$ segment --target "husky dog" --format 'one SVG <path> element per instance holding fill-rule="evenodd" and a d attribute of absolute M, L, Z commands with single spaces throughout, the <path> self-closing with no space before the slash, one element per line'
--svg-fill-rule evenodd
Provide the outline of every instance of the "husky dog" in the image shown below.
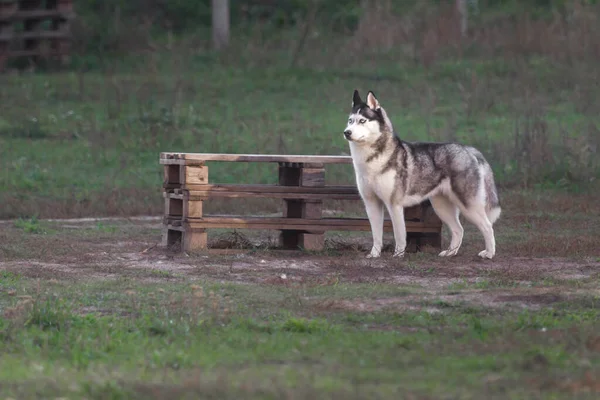
<path fill-rule="evenodd" d="M 361 98 L 356 89 L 353 95 L 352 110 L 343 134 L 349 144 L 359 192 L 364 202 L 372 231 L 373 245 L 368 258 L 379 257 L 381 253 L 384 215 L 384 204 L 391 217 L 395 241 L 394 257 L 403 257 L 406 245 L 406 232 L 403 208 L 418 204 L 429 198 L 435 212 L 451 231 L 451 242 L 449 248 L 441 252 L 439 256 L 455 256 L 461 245 L 464 231 L 459 219 L 460 212 L 481 231 L 485 240 L 485 249 L 479 253 L 480 257 L 490 259 L 495 256 L 495 242 L 493 224 L 500 216 L 501 210 L 493 173 L 489 164 L 480 152 L 472 147 L 454 143 L 412 143 L 404 141 L 397 136 L 389 118 L 372 91 L 368 92 L 366 104 Z"/>

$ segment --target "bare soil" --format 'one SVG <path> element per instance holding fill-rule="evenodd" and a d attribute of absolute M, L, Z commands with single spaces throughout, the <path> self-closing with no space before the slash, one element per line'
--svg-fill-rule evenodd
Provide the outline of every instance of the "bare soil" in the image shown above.
<path fill-rule="evenodd" d="M 582 295 L 599 295 L 600 258 L 591 256 L 571 257 L 527 257 L 503 253 L 501 246 L 496 260 L 481 260 L 475 255 L 478 243 L 467 244 L 458 256 L 448 259 L 439 257 L 433 249 L 420 253 L 412 253 L 402 260 L 392 258 L 388 252 L 379 260 L 366 259 L 363 251 L 348 247 L 316 254 L 297 251 L 266 249 L 213 249 L 196 255 L 188 255 L 159 247 L 160 225 L 152 219 L 135 221 L 136 229 L 152 230 L 153 234 L 129 235 L 127 239 L 106 237 L 101 240 L 92 238 L 82 239 L 75 242 L 57 238 L 48 245 L 48 239 L 36 239 L 31 235 L 32 241 L 41 240 L 48 249 L 40 253 L 32 252 L 32 258 L 0 261 L 0 269 L 31 278 L 46 280 L 106 280 L 128 278 L 151 282 L 170 280 L 191 281 L 208 279 L 239 284 L 263 284 L 294 288 L 306 288 L 344 284 L 364 284 L 395 285 L 406 287 L 409 293 L 399 297 L 393 297 L 334 299 L 316 306 L 368 312 L 385 309 L 399 310 L 420 309 L 431 312 L 443 312 L 439 305 L 468 304 L 493 308 L 511 307 L 535 309 Z M 62 222 L 54 221 L 55 229 L 74 234 L 78 230 L 90 229 L 95 220 L 70 220 Z M 363 235 L 357 238 L 348 238 L 347 243 L 354 242 L 357 248 L 364 249 L 368 245 L 369 235 Z M 0 224 L 0 230 L 7 238 L 15 228 L 8 224 Z M 479 239 L 474 236 L 465 240 L 476 243 Z M 305 300 L 310 301 L 311 297 L 304 295 Z M 44 245 L 31 243 L 38 247 Z"/>

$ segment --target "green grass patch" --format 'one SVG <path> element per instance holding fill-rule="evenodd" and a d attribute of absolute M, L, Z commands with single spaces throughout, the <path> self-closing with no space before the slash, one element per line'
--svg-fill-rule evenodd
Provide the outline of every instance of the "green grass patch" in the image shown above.
<path fill-rule="evenodd" d="M 579 377 L 600 359 L 586 344 L 597 333 L 599 317 L 595 301 L 564 302 L 555 307 L 538 311 L 500 311 L 442 302 L 432 302 L 443 311 L 362 312 L 322 310 L 308 303 L 298 304 L 284 301 L 287 294 L 277 287 L 254 285 L 236 285 L 205 281 L 194 284 L 172 283 L 99 282 L 64 285 L 46 283 L 31 285 L 13 273 L 3 273 L 2 278 L 17 286 L 19 295 L 0 291 L 0 383 L 0 394 L 6 397 L 33 398 L 41 392 L 63 397 L 114 398 L 162 398 L 167 392 L 184 396 L 206 396 L 258 398 L 279 396 L 283 393 L 358 398 L 366 395 L 384 397 L 401 395 L 477 397 L 484 394 L 518 396 L 538 391 L 553 398 L 570 398 L 558 385 L 542 386 L 531 383 L 548 376 Z M 323 300 L 337 297 L 336 288 L 326 287 L 312 294 Z M 382 291 L 374 286 L 374 298 Z"/>
<path fill-rule="evenodd" d="M 456 140 L 479 147 L 491 161 L 499 182 L 584 191 L 600 167 L 593 156 L 596 119 L 570 105 L 571 100 L 552 87 L 556 79 L 544 79 L 545 75 L 566 77 L 561 67 L 542 59 L 529 62 L 543 65 L 538 77 L 523 73 L 521 64 L 508 64 L 505 59 L 463 59 L 438 63 L 425 73 L 424 68 L 384 58 L 375 73 L 352 74 L 351 70 L 363 71 L 365 67 L 359 60 L 345 72 L 335 68 L 290 68 L 281 60 L 266 67 L 239 68 L 241 64 L 198 60 L 183 53 L 184 69 L 164 62 L 156 66 L 157 73 L 132 73 L 120 66 L 111 76 L 97 72 L 18 75 L 1 76 L 0 102 L 5 105 L 0 122 L 0 200 L 3 205 L 0 218 L 64 217 L 160 213 L 162 198 L 156 194 L 163 175 L 157 158 L 160 151 L 301 154 L 348 154 L 348 147 L 341 134 L 353 88 L 376 91 L 402 139 L 434 141 Z M 238 163 L 210 163 L 211 181 L 223 183 L 276 183 L 277 172 L 269 165 Z M 327 180 L 332 183 L 354 183 L 351 165 L 327 167 Z M 536 95 L 546 100 L 538 102 L 531 99 L 531 93 L 522 88 L 536 82 Z M 152 59 L 170 58 L 173 54 L 165 53 Z M 402 83 L 389 85 L 400 76 Z"/>

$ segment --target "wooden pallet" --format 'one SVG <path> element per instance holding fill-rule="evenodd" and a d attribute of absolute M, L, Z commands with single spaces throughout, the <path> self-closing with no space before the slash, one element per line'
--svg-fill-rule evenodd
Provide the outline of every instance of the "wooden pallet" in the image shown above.
<path fill-rule="evenodd" d="M 230 154 L 161 153 L 160 162 L 164 168 L 163 195 L 165 203 L 163 245 L 167 246 L 180 244 L 183 251 L 193 251 L 207 248 L 207 230 L 216 228 L 239 229 L 259 229 L 278 230 L 280 234 L 280 244 L 286 248 L 302 248 L 310 250 L 319 250 L 323 248 L 325 231 L 371 231 L 368 218 L 323 218 L 322 213 L 323 200 L 361 200 L 356 187 L 351 185 L 325 185 L 325 166 L 331 164 L 351 164 L 351 157 L 341 156 L 273 155 Z M 265 162 L 278 164 L 278 185 L 258 184 L 210 184 L 207 163 L 212 161 L 233 162 Z M 239 215 L 226 216 L 220 215 L 203 215 L 203 203 L 213 198 L 274 198 L 283 200 L 282 217 L 254 217 Z M 426 244 L 439 248 L 441 244 L 441 222 L 434 213 L 429 202 L 405 209 L 407 238 L 414 249 Z M 384 221 L 384 231 L 392 231 L 391 221 Z"/>
<path fill-rule="evenodd" d="M 75 15 L 73 8 L 73 0 L 0 0 L 0 72 L 4 69 L 8 58 L 18 58 L 27 57 L 34 63 L 41 59 L 58 58 L 64 63 L 70 51 L 71 39 L 70 24 Z"/>

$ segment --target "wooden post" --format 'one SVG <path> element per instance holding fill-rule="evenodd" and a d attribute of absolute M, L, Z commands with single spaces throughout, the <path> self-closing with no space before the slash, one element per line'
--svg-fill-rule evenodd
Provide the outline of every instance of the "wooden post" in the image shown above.
<path fill-rule="evenodd" d="M 219 50 L 225 47 L 229 44 L 230 30 L 229 0 L 212 0 L 212 36 L 213 46 L 215 50 Z"/>
<path fill-rule="evenodd" d="M 323 164 L 279 163 L 279 184 L 283 186 L 294 186 L 321 187 L 325 186 L 325 173 Z M 324 232 L 313 232 L 310 229 L 306 231 L 290 230 L 281 230 L 280 237 L 280 244 L 285 248 L 296 248 L 301 247 L 307 250 L 322 250 L 324 245 Z M 322 200 L 313 200 L 285 199 L 284 203 L 283 216 L 287 218 L 320 219 L 322 215 Z"/>
<path fill-rule="evenodd" d="M 207 248 L 207 233 L 205 229 L 191 229 L 186 223 L 189 218 L 201 219 L 203 215 L 203 198 L 194 197 L 190 196 L 188 190 L 183 193 L 183 202 L 182 217 L 185 228 L 183 239 L 183 249 L 186 253 L 199 250 L 203 250 Z M 180 180 L 184 186 L 189 184 L 198 185 L 204 185 L 209 183 L 208 172 L 208 167 L 203 164 L 195 165 L 183 165 L 180 174 Z"/>
<path fill-rule="evenodd" d="M 422 250 L 423 246 L 427 245 L 431 246 L 436 249 L 441 249 L 442 233 L 442 222 L 433 209 L 432 204 L 428 201 L 426 201 L 421 204 L 421 220 L 426 223 L 432 225 L 439 225 L 439 231 L 435 233 L 419 233 L 417 239 L 417 250 Z"/>
<path fill-rule="evenodd" d="M 463 38 L 467 36 L 468 28 L 468 17 L 467 0 L 456 0 L 456 10 L 459 17 L 459 21 L 460 33 Z"/>
<path fill-rule="evenodd" d="M 201 162 L 197 162 L 190 165 L 168 164 L 164 165 L 164 178 L 163 182 L 165 202 L 165 223 L 163 235 L 163 246 L 171 246 L 180 242 L 183 251 L 188 252 L 205 249 L 207 245 L 207 233 L 205 229 L 191 228 L 188 224 L 188 218 L 200 219 L 203 215 L 203 202 L 204 198 L 193 196 L 185 189 L 186 185 L 201 185 L 208 184 L 208 167 Z"/>

